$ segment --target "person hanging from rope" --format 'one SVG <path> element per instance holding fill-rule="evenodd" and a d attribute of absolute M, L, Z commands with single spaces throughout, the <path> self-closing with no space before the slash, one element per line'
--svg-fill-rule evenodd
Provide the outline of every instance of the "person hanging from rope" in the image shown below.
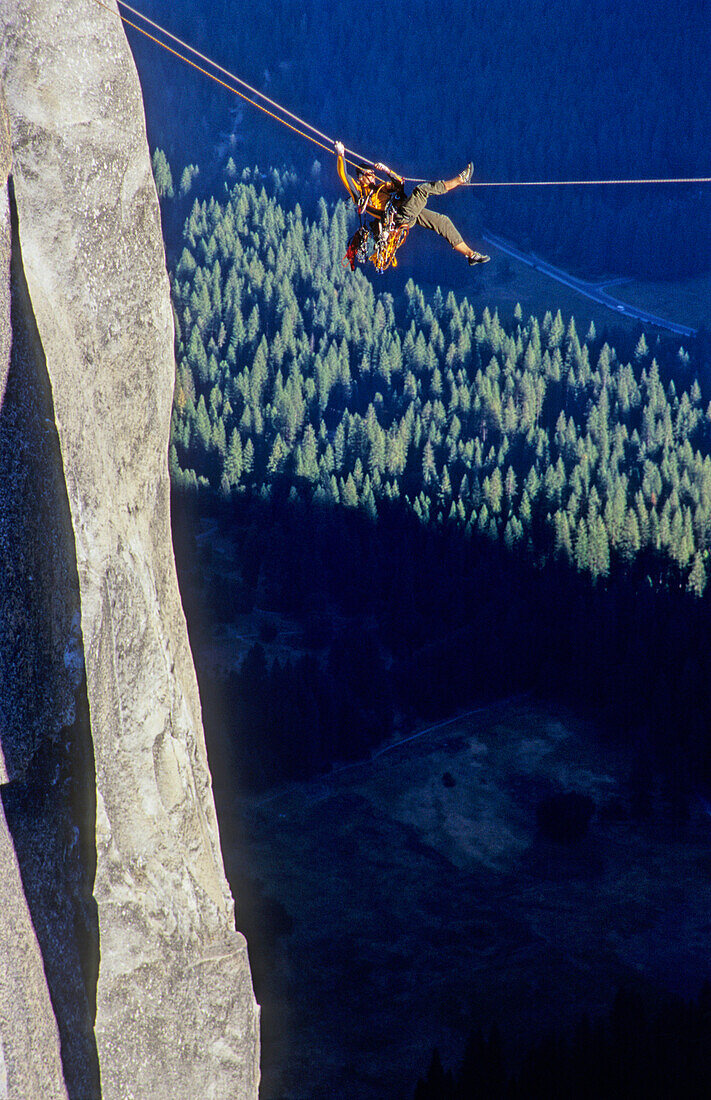
<path fill-rule="evenodd" d="M 455 250 L 466 257 L 470 265 L 485 263 L 490 258 L 467 245 L 449 217 L 426 209 L 429 197 L 444 194 L 461 185 L 468 183 L 474 169 L 471 163 L 457 176 L 451 179 L 418 184 L 408 197 L 403 179 L 382 163 L 376 163 L 372 169 L 366 165 L 359 166 L 357 178 L 353 179 L 346 169 L 344 156 L 345 148 L 339 140 L 335 145 L 338 175 L 349 193 L 361 217 L 366 213 L 374 219 L 367 227 L 376 240 L 382 234 L 387 211 L 393 212 L 387 227 L 389 231 L 406 230 L 417 224 L 442 236 Z M 385 182 L 377 178 L 376 172 L 384 173 L 388 178 Z"/>

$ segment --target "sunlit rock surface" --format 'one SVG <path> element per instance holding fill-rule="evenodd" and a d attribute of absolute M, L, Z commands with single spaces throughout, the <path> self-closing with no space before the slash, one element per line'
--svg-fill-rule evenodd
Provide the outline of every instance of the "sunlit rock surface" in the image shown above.
<path fill-rule="evenodd" d="M 167 452 L 174 369 L 169 291 L 138 80 L 119 19 L 92 0 L 5 0 L 0 8 L 0 73 L 12 140 L 11 194 L 0 193 L 4 251 L 0 295 L 0 458 L 16 489 L 0 499 L 0 549 L 6 574 L 0 583 L 0 612 L 15 624 L 0 628 L 0 715 L 3 724 L 0 778 L 10 802 L 10 832 L 25 881 L 25 894 L 40 945 L 57 1024 L 45 1010 L 49 1038 L 23 1052 L 15 1039 L 26 1015 L 22 1003 L 1 1012 L 0 1096 L 64 1096 L 62 1081 L 36 1089 L 33 1075 L 41 1065 L 49 1082 L 58 1026 L 67 1093 L 84 1098 L 88 1087 L 105 1097 L 256 1097 L 258 1085 L 258 1021 L 244 939 L 234 931 L 233 902 L 224 876 L 197 690 L 171 549 Z M 15 210 L 13 348 L 18 327 L 32 355 L 8 354 L 7 243 Z M 61 884 L 72 933 L 64 936 L 45 900 L 48 881 Z M 40 867 L 32 821 L 41 802 L 47 857 Z M 22 900 L 3 885 L 2 911 Z M 90 894 L 92 882 L 98 920 L 97 939 Z M 65 995 L 70 973 L 74 973 L 75 997 Z"/>

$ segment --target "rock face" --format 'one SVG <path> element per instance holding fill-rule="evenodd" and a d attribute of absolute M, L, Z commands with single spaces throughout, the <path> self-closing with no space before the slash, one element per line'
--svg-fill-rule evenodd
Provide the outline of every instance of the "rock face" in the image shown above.
<path fill-rule="evenodd" d="M 0 1098 L 5 1074 L 8 1096 L 133 1097 L 256 1097 L 258 1085 L 258 1022 L 244 940 L 234 929 L 233 902 L 224 876 L 197 690 L 171 550 L 167 449 L 174 369 L 169 291 L 137 76 L 119 19 L 93 0 L 5 0 L 0 8 L 0 73 L 11 133 L 12 188 L 0 201 L 5 246 L 14 214 L 11 355 L 7 347 L 7 260 L 0 243 L 0 545 L 4 573 L 0 585 L 1 779 L 10 832 L 0 830 L 0 866 L 10 836 L 36 934 L 34 953 L 30 926 L 23 960 L 44 990 L 35 1010 L 46 1026 L 41 1049 L 17 1036 L 35 1024 L 17 1005 L 9 1022 L 0 1007 Z M 36 1086 L 40 1070 L 51 1081 L 59 1031 L 64 1081 Z M 62 906 L 46 902 L 49 883 L 61 883 Z M 39 804 L 45 813 L 38 833 L 32 824 Z M 39 941 L 47 983 L 36 964 Z"/>

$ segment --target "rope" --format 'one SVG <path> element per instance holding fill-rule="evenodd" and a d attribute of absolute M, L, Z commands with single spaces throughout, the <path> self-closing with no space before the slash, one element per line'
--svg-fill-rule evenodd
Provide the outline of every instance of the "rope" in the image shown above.
<path fill-rule="evenodd" d="M 117 4 L 125 8 L 154 29 L 178 44 L 231 80 L 240 85 L 307 129 L 331 144 L 326 145 L 309 134 L 292 125 L 284 118 L 279 116 L 226 82 L 196 63 L 114 9 L 102 0 L 94 0 L 95 3 L 171 54 L 269 116 L 334 156 L 334 140 L 316 128 L 208 57 L 122 0 L 116 0 Z M 355 168 L 364 162 L 373 166 L 374 162 L 350 149 L 345 149 L 355 160 L 344 159 Z"/>
<path fill-rule="evenodd" d="M 306 121 L 214 61 L 133 7 L 124 0 L 116 0 L 117 4 L 158 32 L 177 44 L 214 69 L 282 113 L 279 115 L 245 94 L 232 84 L 228 83 L 156 37 L 144 28 L 128 19 L 122 12 L 114 9 L 102 0 L 94 0 L 95 3 L 171 54 L 299 135 L 329 153 L 335 155 L 333 139 Z M 711 183 L 711 177 L 675 177 L 636 179 L 499 181 L 471 181 L 463 186 L 475 188 L 496 187 L 624 186 L 629 185 L 690 184 Z M 348 164 L 357 168 L 361 163 L 374 166 L 375 162 L 346 147 L 346 152 L 354 159 L 344 158 Z M 425 178 L 403 177 L 406 182 L 420 183 L 427 182 Z M 288 122 L 287 118 L 299 124 L 302 130 Z"/>
<path fill-rule="evenodd" d="M 474 187 L 535 187 L 558 186 L 603 186 L 669 184 L 698 184 L 711 182 L 711 177 L 696 177 L 692 178 L 676 177 L 677 178 L 619 179 L 579 180 L 516 181 L 499 181 L 471 182 L 465 186 Z M 427 182 L 423 180 L 418 182 Z"/>
<path fill-rule="evenodd" d="M 333 139 L 282 106 L 228 70 L 224 68 L 196 49 L 134 8 L 123 0 L 117 0 L 117 3 L 150 26 L 159 31 L 204 62 L 210 65 L 255 95 L 314 133 L 324 140 L 333 145 Z"/>

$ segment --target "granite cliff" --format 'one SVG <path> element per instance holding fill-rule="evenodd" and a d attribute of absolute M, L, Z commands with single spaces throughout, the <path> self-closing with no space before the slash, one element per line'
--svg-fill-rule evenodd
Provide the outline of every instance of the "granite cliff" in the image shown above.
<path fill-rule="evenodd" d="M 224 875 L 197 689 L 171 549 L 167 449 L 174 369 L 169 291 L 138 78 L 119 18 L 92 0 L 5 0 L 0 12 L 0 710 L 0 1097 L 154 1098 L 256 1097 L 259 1077 L 258 1020 L 244 938 L 234 930 L 233 901 Z"/>

